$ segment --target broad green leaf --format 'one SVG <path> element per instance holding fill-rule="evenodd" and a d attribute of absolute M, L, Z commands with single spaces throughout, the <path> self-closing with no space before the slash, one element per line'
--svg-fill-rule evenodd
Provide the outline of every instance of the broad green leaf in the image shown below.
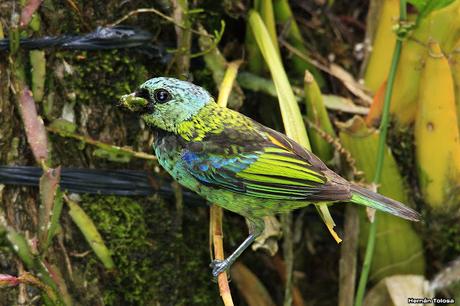
<path fill-rule="evenodd" d="M 416 7 L 419 12 L 425 7 L 428 1 L 429 0 L 408 0 L 408 4 L 409 3 L 415 7 Z"/>
<path fill-rule="evenodd" d="M 377 212 L 378 216 L 376 242 L 370 277 L 371 281 L 378 281 L 387 276 L 397 274 L 424 274 L 425 264 L 422 241 L 413 228 L 411 223 L 400 218 L 381 212 Z M 341 125 L 340 139 L 344 148 L 348 150 L 356 162 L 356 167 L 364 173 L 366 181 L 371 182 L 375 172 L 377 151 L 378 150 L 379 132 L 366 126 L 364 121 L 361 117 L 357 116 Z M 379 191 L 381 194 L 409 205 L 407 193 L 404 185 L 404 181 L 399 172 L 398 167 L 389 148 L 385 147 L 384 163 Z M 361 251 L 364 252 L 369 230 L 369 222 L 364 209 L 361 209 L 361 222 L 360 239 Z"/>
<path fill-rule="evenodd" d="M 418 22 L 420 20 L 432 12 L 443 8 L 453 3 L 456 0 L 408 0 L 409 3 L 416 7 L 419 13 L 418 17 L 417 18 Z"/>

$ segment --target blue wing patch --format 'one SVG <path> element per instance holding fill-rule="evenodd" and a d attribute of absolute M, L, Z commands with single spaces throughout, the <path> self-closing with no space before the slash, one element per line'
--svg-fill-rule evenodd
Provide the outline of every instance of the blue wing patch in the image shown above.
<path fill-rule="evenodd" d="M 192 175 L 204 184 L 213 185 L 219 185 L 237 192 L 245 192 L 245 188 L 240 179 L 235 176 L 235 174 L 245 169 L 258 159 L 258 155 L 252 153 L 248 154 L 239 154 L 238 156 L 226 157 L 210 154 L 187 151 L 182 156 L 183 161 L 186 163 L 187 167 Z"/>
<path fill-rule="evenodd" d="M 264 152 L 255 152 L 241 153 L 228 157 L 223 157 L 216 154 L 187 151 L 181 156 L 191 174 L 203 184 L 216 187 L 224 188 L 235 192 L 242 193 L 258 197 L 282 199 L 304 199 L 315 192 L 316 188 L 321 183 L 304 180 L 298 182 L 289 178 L 280 176 L 282 173 L 271 173 L 269 167 L 265 171 L 259 174 L 255 180 L 251 179 L 243 178 L 240 174 L 247 170 L 264 156 Z M 282 180 L 282 183 L 272 183 L 271 180 Z"/>
<path fill-rule="evenodd" d="M 253 122 L 253 129 L 244 129 L 240 126 L 234 126 L 229 121 L 222 134 L 208 134 L 202 142 L 185 142 L 182 158 L 185 167 L 189 173 L 204 185 L 216 188 L 221 188 L 255 197 L 283 200 L 335 201 L 350 198 L 349 185 L 329 181 L 327 175 L 328 169 L 321 160 L 292 140 L 280 133 Z"/>

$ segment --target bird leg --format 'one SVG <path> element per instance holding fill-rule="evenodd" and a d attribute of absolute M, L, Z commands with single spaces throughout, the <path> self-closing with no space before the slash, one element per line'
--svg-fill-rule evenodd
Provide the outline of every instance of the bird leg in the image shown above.
<path fill-rule="evenodd" d="M 263 232 L 265 224 L 263 219 L 254 218 L 248 219 L 249 227 L 249 235 L 238 247 L 230 256 L 223 260 L 213 260 L 210 265 L 212 269 L 212 274 L 216 279 L 219 274 L 229 269 L 230 267 L 237 259 L 243 252 L 246 248 L 250 246 L 259 235 Z"/>

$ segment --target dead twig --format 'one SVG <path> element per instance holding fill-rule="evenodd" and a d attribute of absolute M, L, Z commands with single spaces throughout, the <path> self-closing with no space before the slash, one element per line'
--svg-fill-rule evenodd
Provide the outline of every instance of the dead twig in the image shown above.
<path fill-rule="evenodd" d="M 372 102 L 372 97 L 367 93 L 365 91 L 364 87 L 354 79 L 354 77 L 344 69 L 336 64 L 331 63 L 329 66 L 323 64 L 316 60 L 312 59 L 307 56 L 302 52 L 281 38 L 280 43 L 288 50 L 304 60 L 309 62 L 314 66 L 323 71 L 340 80 L 345 87 L 352 93 L 363 101 L 369 106 Z"/>
<path fill-rule="evenodd" d="M 142 8 L 134 10 L 107 26 L 114 27 L 132 16 L 144 13 L 153 13 L 174 24 L 176 29 L 178 44 L 178 49 L 170 51 L 180 54 L 187 52 L 190 53 L 190 46 L 183 45 L 186 41 L 188 45 L 190 33 L 205 37 L 212 39 L 212 43 L 209 48 L 197 53 L 188 55 L 189 58 L 195 58 L 206 54 L 216 48 L 222 37 L 225 29 L 225 22 L 221 20 L 221 29 L 218 31 L 214 31 L 214 36 L 204 32 L 192 29 L 188 19 L 188 12 L 182 10 L 182 6 L 176 3 L 174 13 L 174 18 L 169 16 L 154 8 Z M 188 66 L 184 66 L 183 70 L 188 70 Z M 182 63 L 178 63 L 178 66 L 182 67 Z"/>
<path fill-rule="evenodd" d="M 210 210 L 210 228 L 212 240 L 214 247 L 214 259 L 219 260 L 224 260 L 223 241 L 222 225 L 223 209 L 213 204 Z M 241 61 L 234 61 L 229 64 L 219 88 L 218 104 L 223 107 L 226 107 L 230 93 L 238 71 Z M 234 306 L 229 286 L 226 272 L 218 274 L 218 279 L 219 291 L 225 306 Z"/>
<path fill-rule="evenodd" d="M 283 229 L 283 252 L 285 263 L 285 279 L 284 306 L 291 306 L 293 301 L 292 291 L 293 289 L 293 282 L 292 278 L 293 274 L 293 265 L 294 259 L 293 244 L 292 221 L 292 213 L 281 214 L 282 227 Z"/>
<path fill-rule="evenodd" d="M 344 148 L 340 142 L 340 140 L 327 133 L 318 125 L 314 122 L 304 117 L 305 123 L 316 132 L 319 136 L 332 145 L 337 152 L 345 157 L 345 159 L 351 169 L 353 177 L 355 180 L 363 175 L 363 172 L 356 168 L 356 161 L 348 150 Z"/>
<path fill-rule="evenodd" d="M 188 30 L 193 33 L 202 36 L 204 36 L 212 38 L 213 36 L 209 34 L 205 34 L 193 29 L 189 28 L 188 28 L 183 24 L 178 22 L 173 18 L 169 16 L 154 8 L 141 8 L 132 11 L 110 24 L 108 26 L 112 27 L 117 25 L 129 18 L 135 15 L 146 13 L 153 13 L 174 24 L 175 26 L 180 28 L 184 30 Z"/>
<path fill-rule="evenodd" d="M 177 45 L 177 49 L 174 55 L 174 59 L 170 63 L 175 63 L 176 69 L 176 74 L 181 76 L 184 75 L 188 76 L 190 65 L 191 37 L 192 39 L 191 24 L 190 17 L 188 13 L 189 7 L 188 0 L 170 0 L 173 7 L 173 18 L 175 26 Z M 180 24 L 181 26 L 177 26 Z"/>
<path fill-rule="evenodd" d="M 359 231 L 359 218 L 357 208 L 351 205 L 347 205 L 345 215 L 344 236 L 344 240 L 341 247 L 341 253 L 339 263 L 339 306 L 346 306 L 353 305 L 356 282 L 357 258 Z"/>
<path fill-rule="evenodd" d="M 219 260 L 224 260 L 223 242 L 222 221 L 223 212 L 222 208 L 216 205 L 211 205 L 211 216 L 210 220 L 212 233 L 212 240 L 214 247 L 214 259 Z M 231 293 L 228 283 L 227 272 L 223 272 L 218 275 L 218 282 L 219 290 L 220 294 L 225 306 L 234 306 Z"/>
<path fill-rule="evenodd" d="M 111 151 L 116 151 L 120 152 L 139 158 L 149 160 L 157 160 L 156 156 L 142 152 L 135 151 L 127 147 L 121 147 L 110 144 L 105 143 L 91 138 L 90 137 L 66 132 L 49 126 L 45 128 L 51 132 L 59 135 L 63 137 L 75 139 L 83 142 L 89 144 L 99 147 L 99 148 Z"/>

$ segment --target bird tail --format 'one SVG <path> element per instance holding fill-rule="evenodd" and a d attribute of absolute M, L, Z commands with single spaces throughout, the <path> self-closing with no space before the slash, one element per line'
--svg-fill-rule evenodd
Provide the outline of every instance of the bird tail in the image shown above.
<path fill-rule="evenodd" d="M 401 203 L 356 185 L 351 185 L 352 196 L 351 201 L 358 204 L 377 209 L 408 220 L 413 221 L 419 221 L 420 217 L 419 213 L 407 207 Z"/>

